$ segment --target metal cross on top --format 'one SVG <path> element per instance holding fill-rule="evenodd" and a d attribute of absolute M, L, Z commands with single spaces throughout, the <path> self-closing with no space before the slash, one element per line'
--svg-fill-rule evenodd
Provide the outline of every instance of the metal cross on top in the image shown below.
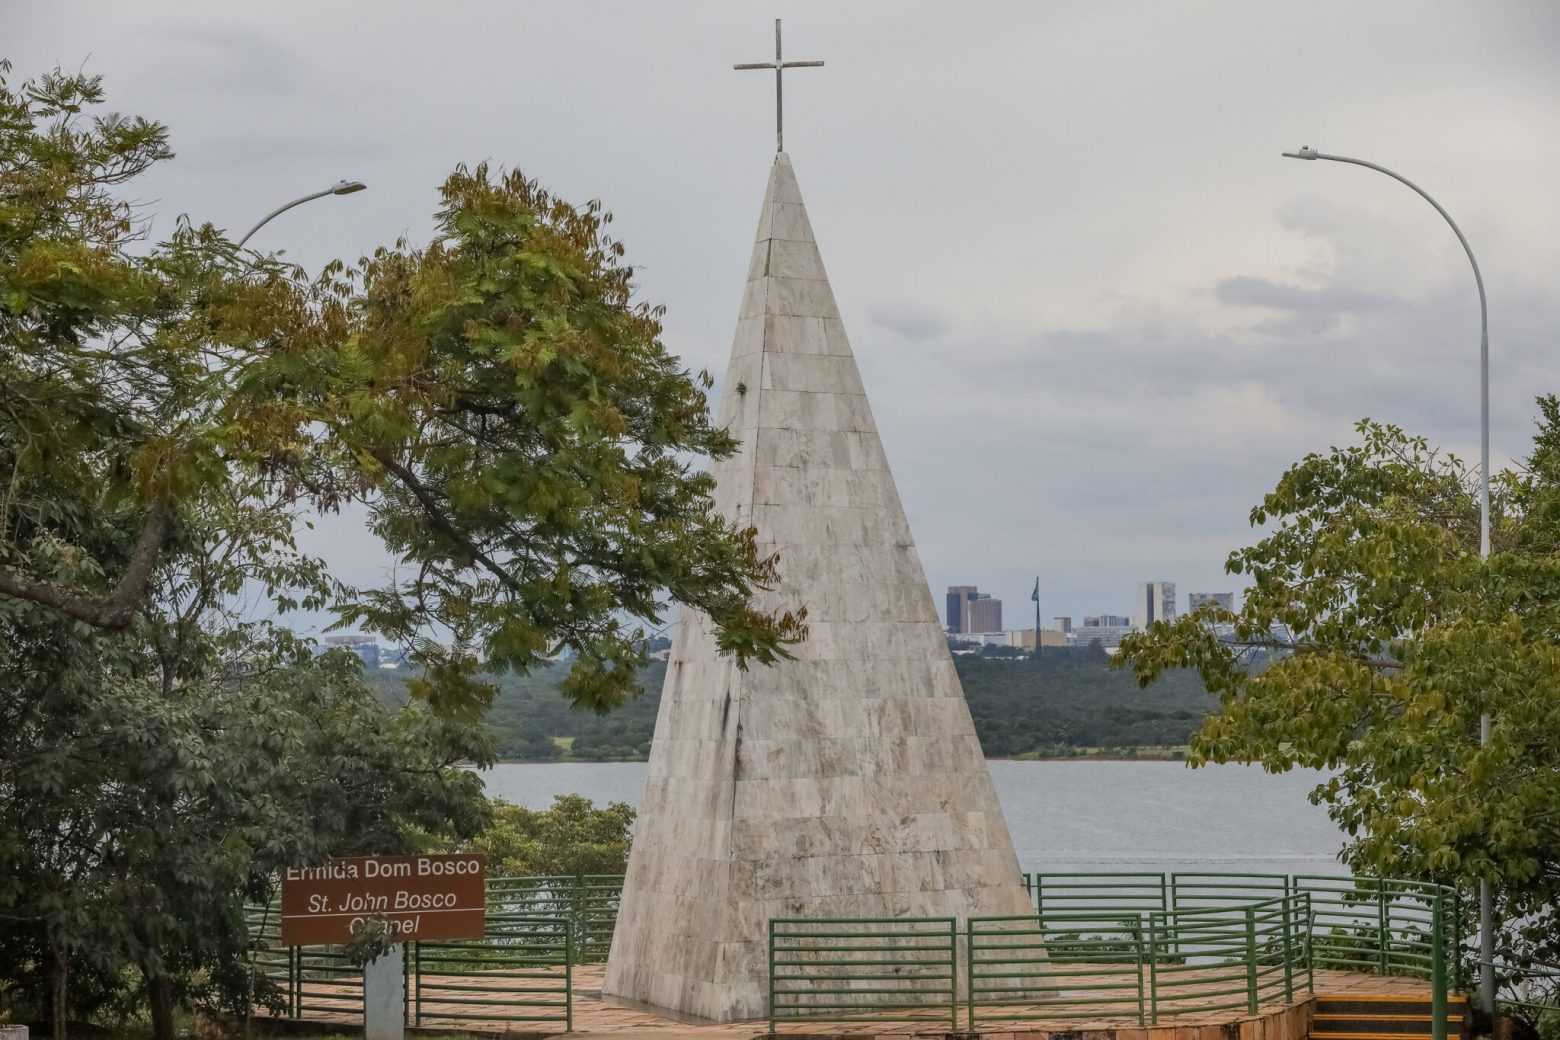
<path fill-rule="evenodd" d="M 776 55 L 774 63 L 757 63 L 737 64 L 733 66 L 735 70 L 774 69 L 776 76 L 776 112 L 777 152 L 783 152 L 782 74 L 784 69 L 806 67 L 822 67 L 825 63 L 821 61 L 784 61 L 782 57 L 781 20 L 777 18 L 775 24 Z"/>

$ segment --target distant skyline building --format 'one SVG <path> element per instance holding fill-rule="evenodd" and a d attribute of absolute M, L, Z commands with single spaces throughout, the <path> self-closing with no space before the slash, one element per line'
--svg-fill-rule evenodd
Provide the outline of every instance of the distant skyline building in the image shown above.
<path fill-rule="evenodd" d="M 949 586 L 946 598 L 946 631 L 953 634 L 1001 632 L 1002 626 L 1001 601 L 979 591 L 977 586 Z"/>
<path fill-rule="evenodd" d="M 1123 625 L 1105 625 L 1083 626 L 1074 630 L 1073 639 L 1075 645 L 1085 648 L 1098 641 L 1107 652 L 1115 652 L 1124 636 L 1138 630 L 1136 626 L 1129 624 Z"/>
<path fill-rule="evenodd" d="M 1188 612 L 1194 611 L 1205 603 L 1214 603 L 1229 611 L 1234 612 L 1234 592 L 1190 592 L 1188 596 Z"/>
<path fill-rule="evenodd" d="M 1082 621 L 1082 627 L 1086 628 L 1109 627 L 1126 627 L 1132 625 L 1132 619 L 1127 616 L 1104 614 L 1096 616 L 1085 616 Z"/>
<path fill-rule="evenodd" d="M 1035 647 L 1035 628 L 1026 629 L 963 633 L 949 636 L 950 645 L 979 646 L 1004 646 L 1033 651 Z M 1054 629 L 1042 629 L 1040 635 L 1042 647 L 1065 647 L 1070 645 L 1066 634 Z"/>
<path fill-rule="evenodd" d="M 1173 620 L 1176 615 L 1176 587 L 1173 582 L 1161 581 L 1143 582 L 1138 588 L 1132 623 L 1141 628 L 1146 628 L 1155 621 L 1164 621 Z"/>
<path fill-rule="evenodd" d="M 1068 616 L 1058 616 L 1053 618 L 1053 628 L 1065 634 L 1073 631 L 1072 617 Z"/>
<path fill-rule="evenodd" d="M 951 633 L 962 633 L 970 630 L 964 624 L 965 611 L 964 606 L 967 601 L 978 595 L 978 588 L 974 586 L 951 586 L 947 588 L 945 616 L 947 631 Z"/>
<path fill-rule="evenodd" d="M 964 632 L 998 632 L 1003 630 L 1002 617 L 1002 601 L 985 594 L 977 594 L 963 604 Z"/>

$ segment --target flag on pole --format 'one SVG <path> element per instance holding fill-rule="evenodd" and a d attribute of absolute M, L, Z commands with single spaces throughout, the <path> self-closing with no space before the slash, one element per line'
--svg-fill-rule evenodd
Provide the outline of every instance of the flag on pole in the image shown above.
<path fill-rule="evenodd" d="M 1037 577 L 1034 589 L 1032 593 L 1031 600 L 1037 603 L 1039 602 L 1039 578 Z"/>

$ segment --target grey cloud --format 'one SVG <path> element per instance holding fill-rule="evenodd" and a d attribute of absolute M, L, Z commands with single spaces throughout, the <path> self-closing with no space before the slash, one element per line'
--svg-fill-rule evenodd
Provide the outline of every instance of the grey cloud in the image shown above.
<path fill-rule="evenodd" d="M 943 335 L 950 328 L 946 321 L 929 311 L 908 305 L 874 307 L 869 313 L 872 323 L 896 333 L 905 338 L 914 341 L 925 341 L 935 339 Z"/>
<path fill-rule="evenodd" d="M 1406 301 L 1383 295 L 1355 291 L 1336 286 L 1313 289 L 1254 276 L 1236 276 L 1223 279 L 1215 285 L 1214 295 L 1219 302 L 1228 306 L 1269 309 L 1290 312 L 1282 317 L 1265 319 L 1254 326 L 1255 331 L 1270 335 L 1288 338 L 1325 334 L 1336 328 L 1342 316 L 1361 312 L 1397 309 L 1407 305 Z"/>
<path fill-rule="evenodd" d="M 242 92 L 269 95 L 298 95 L 310 92 L 319 70 L 306 61 L 300 50 L 274 36 L 212 21 L 198 22 L 185 18 L 146 25 L 138 34 L 144 41 L 175 45 L 178 57 L 151 70 L 170 84 L 186 90 Z"/>
<path fill-rule="evenodd" d="M 1254 331 L 1277 338 L 1294 339 L 1323 335 L 1335 329 L 1339 322 L 1340 313 L 1321 310 L 1297 310 L 1282 316 L 1263 319 L 1253 326 Z"/>
<path fill-rule="evenodd" d="M 1354 312 L 1405 306 L 1405 301 L 1382 295 L 1359 292 L 1337 287 L 1311 289 L 1252 276 L 1238 276 L 1223 279 L 1216 284 L 1215 297 L 1227 305 L 1270 308 L 1295 311 Z"/>

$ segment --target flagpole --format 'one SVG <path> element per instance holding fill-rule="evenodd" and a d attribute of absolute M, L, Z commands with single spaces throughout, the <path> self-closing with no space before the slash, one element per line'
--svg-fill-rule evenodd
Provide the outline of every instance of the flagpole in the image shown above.
<path fill-rule="evenodd" d="M 1038 593 L 1039 587 L 1039 576 L 1037 576 L 1034 591 L 1032 595 L 1035 605 L 1035 611 L 1036 625 L 1035 623 L 1036 657 L 1038 658 L 1041 652 L 1042 642 L 1040 618 L 1041 618 L 1041 611 Z"/>

